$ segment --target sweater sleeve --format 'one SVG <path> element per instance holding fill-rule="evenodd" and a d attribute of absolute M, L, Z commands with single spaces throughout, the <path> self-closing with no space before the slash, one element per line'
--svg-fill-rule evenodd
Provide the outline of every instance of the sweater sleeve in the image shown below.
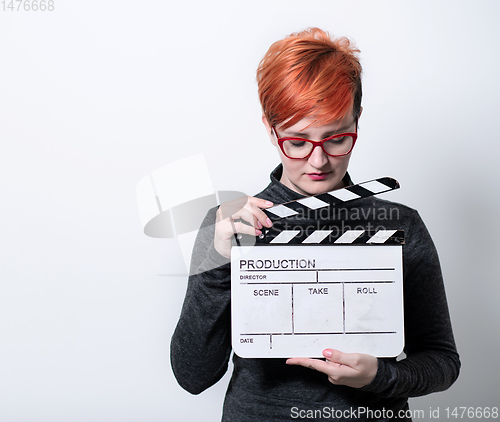
<path fill-rule="evenodd" d="M 432 240 L 425 226 L 417 212 L 413 210 L 412 224 L 406 236 L 406 243 L 403 249 L 404 277 L 405 343 L 405 358 L 397 362 L 393 359 L 378 359 L 379 366 L 375 379 L 362 389 L 386 397 L 414 397 L 445 390 L 451 386 L 458 376 L 460 368 L 460 362 L 454 340 L 438 255 Z"/>
<path fill-rule="evenodd" d="M 226 373 L 231 349 L 230 316 L 230 275 L 229 260 L 221 256 L 215 249 L 213 245 L 215 213 L 215 209 L 211 209 L 207 215 L 197 236 L 193 251 L 190 273 L 186 295 L 179 320 L 171 340 L 171 363 L 174 374 L 181 387 L 193 394 L 198 394 L 216 383 Z"/>

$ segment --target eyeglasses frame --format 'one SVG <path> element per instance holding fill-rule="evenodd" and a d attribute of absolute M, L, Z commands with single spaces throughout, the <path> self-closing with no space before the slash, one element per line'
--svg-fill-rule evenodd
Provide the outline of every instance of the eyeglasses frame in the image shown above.
<path fill-rule="evenodd" d="M 317 146 L 320 146 L 325 153 L 329 156 L 334 157 L 340 157 L 345 156 L 351 153 L 356 143 L 357 137 L 357 132 L 348 132 L 336 134 L 319 141 L 308 140 L 308 139 L 297 137 L 279 137 L 279 136 L 274 125 L 273 124 L 272 128 L 276 137 L 281 150 L 287 158 L 297 160 L 306 159 L 310 157 Z M 351 136 L 353 139 L 353 143 L 349 151 L 343 154 L 333 155 L 328 153 L 323 146 L 324 142 L 343 136 Z M 291 157 L 287 155 L 283 147 L 283 143 L 288 140 L 291 141 L 298 141 L 311 143 L 313 147 L 308 155 L 304 157 L 299 158 L 295 157 Z M 357 129 L 357 121 L 356 123 L 356 131 Z"/>

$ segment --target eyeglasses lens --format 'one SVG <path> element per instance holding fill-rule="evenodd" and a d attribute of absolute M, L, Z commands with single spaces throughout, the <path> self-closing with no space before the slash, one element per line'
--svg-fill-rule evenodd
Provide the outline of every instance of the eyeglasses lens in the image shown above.
<path fill-rule="evenodd" d="M 343 135 L 344 136 L 329 139 L 324 141 L 322 145 L 325 152 L 330 155 L 342 155 L 346 154 L 351 150 L 354 141 L 352 136 Z M 295 140 L 285 140 L 283 143 L 283 149 L 287 156 L 294 158 L 303 158 L 310 154 L 310 153 L 313 148 L 313 144 L 304 140 L 305 141 Z"/>

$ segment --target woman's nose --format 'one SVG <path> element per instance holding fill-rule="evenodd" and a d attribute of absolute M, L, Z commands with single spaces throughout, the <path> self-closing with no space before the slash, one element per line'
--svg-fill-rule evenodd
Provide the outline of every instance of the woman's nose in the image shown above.
<path fill-rule="evenodd" d="M 328 163 L 328 156 L 323 150 L 320 146 L 316 146 L 308 159 L 309 164 L 316 168 L 320 168 L 324 166 L 324 165 Z"/>

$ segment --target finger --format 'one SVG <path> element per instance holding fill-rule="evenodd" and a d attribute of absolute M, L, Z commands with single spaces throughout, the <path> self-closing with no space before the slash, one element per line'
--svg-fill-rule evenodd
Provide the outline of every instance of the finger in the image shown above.
<path fill-rule="evenodd" d="M 258 236 L 262 234 L 261 230 L 256 228 L 241 221 L 235 221 L 232 219 L 225 219 L 227 220 L 220 221 L 216 224 L 215 239 L 227 241 L 231 239 L 237 233 L 250 235 L 253 236 Z"/>
<path fill-rule="evenodd" d="M 346 385 L 345 380 L 351 378 L 355 372 L 352 368 L 341 364 L 328 361 L 324 361 L 316 359 L 300 358 L 291 358 L 293 359 L 288 359 L 286 363 L 292 365 L 300 365 L 305 367 L 311 369 L 324 373 L 328 378 L 329 382 L 336 385 Z"/>
<path fill-rule="evenodd" d="M 236 214 L 242 209 L 249 203 L 249 197 L 244 196 L 234 200 L 226 202 L 220 205 L 219 210 L 221 220 L 227 219 L 232 217 Z"/>
<path fill-rule="evenodd" d="M 250 225 L 248 225 L 242 222 L 233 222 L 232 225 L 232 232 L 231 232 L 229 237 L 230 237 L 234 234 L 238 233 L 239 234 L 245 234 L 249 235 L 256 236 L 260 235 L 262 232 L 258 229 L 257 229 Z"/>
<path fill-rule="evenodd" d="M 254 207 L 248 202 L 242 207 L 239 206 L 242 204 L 225 204 L 219 208 L 219 221 L 234 219 L 235 220 L 242 219 L 255 226 L 256 226 L 255 219 L 256 221 L 255 214 L 257 212 L 263 212 L 259 209 Z"/>
<path fill-rule="evenodd" d="M 269 201 L 258 198 L 253 197 L 249 197 L 248 205 L 255 218 L 255 223 L 256 227 L 261 228 L 264 226 L 268 227 L 272 227 L 272 222 L 266 213 L 261 210 L 268 208 L 274 204 Z"/>
<path fill-rule="evenodd" d="M 257 221 L 263 226 L 270 227 L 272 226 L 272 222 L 266 214 L 261 210 L 271 207 L 275 205 L 270 201 L 257 198 L 253 197 L 249 197 L 249 204 L 252 208 L 252 212 L 255 216 Z"/>
<path fill-rule="evenodd" d="M 286 360 L 286 364 L 291 365 L 298 365 L 318 371 L 329 375 L 329 372 L 333 369 L 332 364 L 319 359 L 303 358 L 291 358 Z"/>
<path fill-rule="evenodd" d="M 330 362 L 336 363 L 350 367 L 354 368 L 359 367 L 362 355 L 357 353 L 344 353 L 338 350 L 332 349 L 325 349 L 323 352 L 323 356 Z"/>
<path fill-rule="evenodd" d="M 237 233 L 237 230 L 236 229 L 234 220 L 232 218 L 228 219 L 230 220 L 230 222 L 232 230 L 233 233 Z"/>
<path fill-rule="evenodd" d="M 263 228 L 263 224 L 260 221 L 255 214 L 256 210 L 260 210 L 257 208 L 251 208 L 250 211 L 252 213 L 253 221 L 253 226 L 257 229 L 259 230 Z"/>
<path fill-rule="evenodd" d="M 248 203 L 245 207 L 234 210 L 234 214 L 233 214 L 225 220 L 234 219 L 235 220 L 241 219 L 251 224 L 255 228 L 261 230 L 264 226 L 271 227 L 273 223 L 261 209 L 251 205 Z"/>
<path fill-rule="evenodd" d="M 256 221 L 256 218 L 251 209 L 243 208 L 239 210 L 234 214 L 225 220 L 227 221 L 236 220 L 243 220 L 251 226 L 255 227 L 253 228 L 258 228 L 258 225 Z"/>
<path fill-rule="evenodd" d="M 264 209 L 274 206 L 273 202 L 260 198 L 252 197 L 248 197 L 249 203 L 259 208 Z"/>
<path fill-rule="evenodd" d="M 262 226 L 271 227 L 273 223 L 272 222 L 268 216 L 259 208 L 254 207 L 253 209 L 253 213 L 256 219 Z"/>

